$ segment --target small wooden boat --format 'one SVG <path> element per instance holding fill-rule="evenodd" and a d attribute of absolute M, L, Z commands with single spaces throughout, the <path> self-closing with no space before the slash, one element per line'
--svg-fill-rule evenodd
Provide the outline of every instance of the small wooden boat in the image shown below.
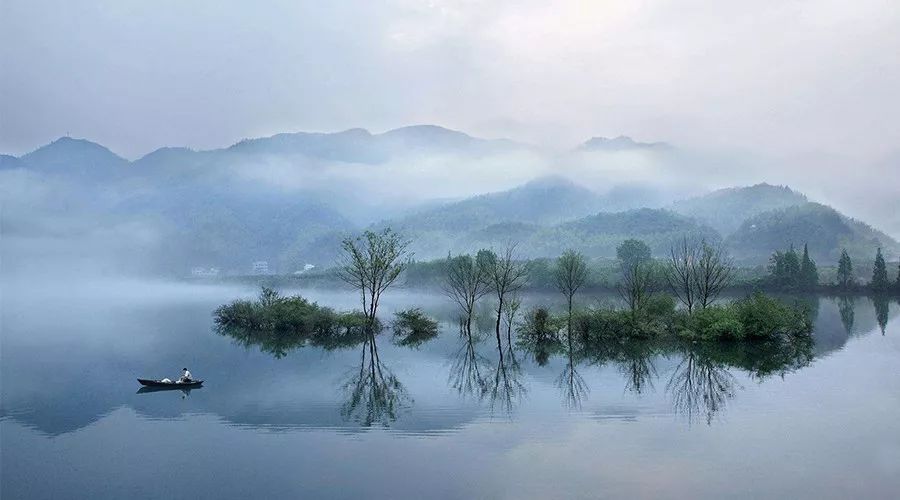
<path fill-rule="evenodd" d="M 142 379 L 138 378 L 138 382 L 143 386 L 161 389 L 181 389 L 196 388 L 202 386 L 204 380 L 193 380 L 190 382 L 179 382 L 175 381 L 169 382 L 163 382 L 158 380 Z"/>

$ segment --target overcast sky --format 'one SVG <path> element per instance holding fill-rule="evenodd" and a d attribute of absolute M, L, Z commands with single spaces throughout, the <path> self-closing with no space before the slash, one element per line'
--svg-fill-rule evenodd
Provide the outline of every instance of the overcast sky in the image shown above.
<path fill-rule="evenodd" d="M 228 145 L 242 138 L 296 130 L 331 131 L 360 126 L 376 131 L 417 123 L 434 123 L 487 137 L 503 137 L 566 148 L 593 135 L 628 135 L 645 140 L 663 140 L 686 146 L 741 149 L 770 154 L 837 153 L 874 161 L 898 149 L 900 137 L 900 6 L 895 0 L 713 1 L 418 1 L 412 0 L 339 2 L 184 0 L 122 0 L 88 1 L 2 0 L 0 4 L 0 151 L 20 155 L 66 133 L 100 142 L 130 159 L 167 144 L 206 148 Z"/>

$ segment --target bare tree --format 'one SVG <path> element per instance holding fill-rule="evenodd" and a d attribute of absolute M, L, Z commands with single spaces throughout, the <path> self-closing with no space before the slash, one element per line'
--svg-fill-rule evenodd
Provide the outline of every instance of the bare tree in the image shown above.
<path fill-rule="evenodd" d="M 446 264 L 446 273 L 443 285 L 443 290 L 460 308 L 464 315 L 465 332 L 471 336 L 471 323 L 475 308 L 476 302 L 490 291 L 487 279 L 487 267 L 476 259 L 469 255 L 461 255 L 456 257 L 448 256 Z"/>
<path fill-rule="evenodd" d="M 705 240 L 700 243 L 694 267 L 694 278 L 697 301 L 701 308 L 705 309 L 715 301 L 725 287 L 729 284 L 733 270 L 733 264 L 720 244 L 710 245 Z"/>
<path fill-rule="evenodd" d="M 640 310 L 655 292 L 657 282 L 655 268 L 652 261 L 633 261 L 631 262 L 623 262 L 621 265 L 622 276 L 617 288 L 618 293 L 626 303 L 633 314 Z"/>
<path fill-rule="evenodd" d="M 690 315 L 697 306 L 704 309 L 714 302 L 729 283 L 734 267 L 721 244 L 710 244 L 703 240 L 690 240 L 686 237 L 670 248 L 668 265 L 666 271 L 666 280 L 673 293 L 684 305 Z"/>
<path fill-rule="evenodd" d="M 512 294 L 507 300 L 503 311 L 505 325 L 506 323 L 508 345 L 512 346 L 511 333 L 516 317 L 521 305 L 521 299 L 518 294 Z"/>
<path fill-rule="evenodd" d="M 588 275 L 586 260 L 582 254 L 570 249 L 564 252 L 557 260 L 555 274 L 556 285 L 560 292 L 565 295 L 567 300 L 568 312 L 568 324 L 569 330 L 571 333 L 571 325 L 573 302 L 573 298 L 576 292 L 584 285 Z"/>
<path fill-rule="evenodd" d="M 526 263 L 516 260 L 515 255 L 515 245 L 509 244 L 501 255 L 493 254 L 491 258 L 486 258 L 488 282 L 497 299 L 496 322 L 496 335 L 499 348 L 501 343 L 500 330 L 502 316 L 508 295 L 520 289 L 526 284 L 528 268 Z"/>
<path fill-rule="evenodd" d="M 388 228 L 379 233 L 366 231 L 363 235 L 344 239 L 341 245 L 344 253 L 338 275 L 344 281 L 360 291 L 363 311 L 370 326 L 374 323 L 380 299 L 383 292 L 394 283 L 407 266 L 409 256 L 407 249 L 410 242 Z"/>
<path fill-rule="evenodd" d="M 685 306 L 690 315 L 697 301 L 694 272 L 699 255 L 697 245 L 685 237 L 670 248 L 668 263 L 665 273 L 666 280 L 673 293 Z"/>

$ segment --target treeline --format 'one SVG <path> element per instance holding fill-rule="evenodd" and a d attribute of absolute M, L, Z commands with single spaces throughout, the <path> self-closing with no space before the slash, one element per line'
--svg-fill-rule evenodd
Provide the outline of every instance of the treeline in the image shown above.
<path fill-rule="evenodd" d="M 496 313 L 495 331 L 499 348 L 501 344 L 501 319 L 505 327 L 507 345 L 512 347 L 512 332 L 514 327 L 523 341 L 543 342 L 558 338 L 562 330 L 570 341 L 576 335 L 584 342 L 606 338 L 654 338 L 669 335 L 696 340 L 730 340 L 790 338 L 808 335 L 812 326 L 808 315 L 802 308 L 789 306 L 761 294 L 724 304 L 717 304 L 717 299 L 730 283 L 734 268 L 731 260 L 722 247 L 705 241 L 685 238 L 670 248 L 668 258 L 653 260 L 647 243 L 632 239 L 623 242 L 617 247 L 618 279 L 615 288 L 624 307 L 577 308 L 573 298 L 587 283 L 588 269 L 585 256 L 572 250 L 566 251 L 555 262 L 553 276 L 555 287 L 565 298 L 567 309 L 563 317 L 555 316 L 545 308 L 538 307 L 524 313 L 521 321 L 517 320 L 520 303 L 518 292 L 527 282 L 528 261 L 516 261 L 513 257 L 514 245 L 508 246 L 500 257 L 491 250 L 482 250 L 474 255 L 449 256 L 444 263 L 443 291 L 459 306 L 462 330 L 469 335 L 477 301 L 491 294 Z M 676 309 L 676 300 L 682 307 Z"/>
<path fill-rule="evenodd" d="M 866 283 L 860 282 L 855 275 L 853 263 L 847 251 L 843 249 L 837 264 L 835 280 L 830 283 L 822 283 L 816 263 L 810 256 L 808 246 L 804 244 L 802 254 L 798 253 L 792 245 L 786 250 L 778 250 L 772 254 L 768 268 L 769 274 L 759 281 L 762 286 L 788 291 L 831 291 L 842 292 L 863 291 L 877 293 L 893 293 L 900 294 L 900 264 L 895 279 L 890 279 L 887 267 L 881 248 L 877 248 L 873 263 L 871 279 Z"/>

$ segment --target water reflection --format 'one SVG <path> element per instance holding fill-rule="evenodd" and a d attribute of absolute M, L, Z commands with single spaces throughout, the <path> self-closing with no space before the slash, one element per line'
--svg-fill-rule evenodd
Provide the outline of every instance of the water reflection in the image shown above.
<path fill-rule="evenodd" d="M 193 388 L 171 388 L 161 387 L 143 386 L 136 391 L 136 394 L 144 394 L 160 392 L 177 392 L 181 393 L 182 397 L 189 397 Z M 195 388 L 198 390 L 202 389 L 202 385 L 201 387 Z"/>
<path fill-rule="evenodd" d="M 870 297 L 876 312 L 876 320 L 883 336 L 884 336 L 888 320 L 889 308 L 889 298 L 884 295 L 875 295 Z"/>
<path fill-rule="evenodd" d="M 459 331 L 460 346 L 451 358 L 450 371 L 448 381 L 451 387 L 461 395 L 472 398 L 477 401 L 481 401 L 488 391 L 487 374 L 489 359 L 476 349 L 476 340 L 470 329 L 462 322 Z"/>
<path fill-rule="evenodd" d="M 846 296 L 841 296 L 838 300 L 839 313 L 841 318 L 841 321 L 848 335 L 852 335 L 855 317 L 855 311 L 853 298 Z"/>
<path fill-rule="evenodd" d="M 346 400 L 341 409 L 342 416 L 346 419 L 355 421 L 366 428 L 378 423 L 386 427 L 397 419 L 398 412 L 410 405 L 411 401 L 402 383 L 380 360 L 375 335 L 371 334 L 363 341 L 358 369 L 351 371 L 342 387 L 346 396 Z"/>
<path fill-rule="evenodd" d="M 401 432 L 432 432 L 460 428 L 488 413 L 524 416 L 550 401 L 556 411 L 565 408 L 595 412 L 636 404 L 635 397 L 642 397 L 641 407 L 654 406 L 686 416 L 686 421 L 713 422 L 740 396 L 742 384 L 784 376 L 848 345 L 848 331 L 858 336 L 891 327 L 897 312 L 895 303 L 862 298 L 822 298 L 813 341 L 745 344 L 682 344 L 672 341 L 611 341 L 586 345 L 580 335 L 550 335 L 501 346 L 445 327 L 442 333 L 408 349 L 406 343 L 347 329 L 328 336 L 307 336 L 237 329 L 219 330 L 220 336 L 209 334 L 209 307 L 166 306 L 157 310 L 139 309 L 108 318 L 101 326 L 110 331 L 106 337 L 95 334 L 96 324 L 58 336 L 35 336 L 40 315 L 14 317 L 4 334 L 3 377 L 19 383 L 3 385 L 0 417 L 12 419 L 52 436 L 86 427 L 117 408 L 128 407 L 148 418 L 173 419 L 188 414 L 209 413 L 236 425 L 271 428 L 328 428 L 353 433 L 370 426 L 386 426 Z M 135 395 L 134 372 L 157 374 L 189 354 L 186 364 L 197 369 L 213 385 L 201 391 L 171 397 Z M 104 338 L 72 356 L 71 338 Z M 38 370 L 47 379 L 38 384 L 26 375 Z M 42 357 L 34 359 L 35 345 L 40 345 Z M 103 381 L 92 375 L 101 369 Z"/>
<path fill-rule="evenodd" d="M 569 409 L 574 410 L 580 410 L 584 401 L 589 393 L 589 388 L 583 377 L 578 373 L 577 368 L 578 361 L 580 357 L 580 353 L 575 347 L 570 328 L 567 335 L 566 350 L 566 363 L 563 370 L 556 379 L 556 385 L 562 395 L 563 404 Z"/>
<path fill-rule="evenodd" d="M 498 409 L 510 416 L 528 391 L 523 381 L 523 369 L 516 355 L 515 349 L 510 346 L 504 350 L 499 344 L 497 347 L 498 355 L 496 366 L 490 380 L 488 395 L 492 414 Z"/>
<path fill-rule="evenodd" d="M 717 413 L 724 409 L 726 402 L 735 396 L 736 379 L 723 364 L 715 361 L 709 357 L 693 350 L 687 349 L 666 386 L 666 391 L 670 394 L 675 411 L 687 417 L 689 424 L 697 416 L 703 416 L 709 425 Z"/>

